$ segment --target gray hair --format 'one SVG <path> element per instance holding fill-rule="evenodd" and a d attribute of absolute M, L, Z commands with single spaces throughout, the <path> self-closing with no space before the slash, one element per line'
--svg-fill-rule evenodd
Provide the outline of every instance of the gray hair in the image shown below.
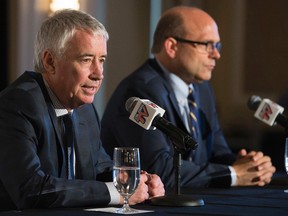
<path fill-rule="evenodd" d="M 43 22 L 36 36 L 34 47 L 34 67 L 35 71 L 41 73 L 45 71 L 43 66 L 42 57 L 44 51 L 48 50 L 59 57 L 61 57 L 65 51 L 67 43 L 74 35 L 77 30 L 83 30 L 95 35 L 102 36 L 107 40 L 110 38 L 104 26 L 100 22 L 90 15 L 86 13 L 80 11 L 67 9 L 57 11 L 50 17 Z"/>

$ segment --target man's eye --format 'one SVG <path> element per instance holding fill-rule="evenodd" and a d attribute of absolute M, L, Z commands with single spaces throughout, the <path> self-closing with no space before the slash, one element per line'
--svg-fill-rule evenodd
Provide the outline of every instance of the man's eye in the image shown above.
<path fill-rule="evenodd" d="M 106 58 L 100 58 L 100 62 L 103 63 L 106 61 Z"/>
<path fill-rule="evenodd" d="M 87 63 L 92 62 L 92 58 L 86 58 L 82 59 L 82 61 Z"/>

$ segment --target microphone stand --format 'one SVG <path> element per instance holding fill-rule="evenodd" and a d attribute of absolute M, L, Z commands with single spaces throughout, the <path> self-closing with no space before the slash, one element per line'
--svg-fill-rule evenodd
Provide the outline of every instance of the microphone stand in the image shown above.
<path fill-rule="evenodd" d="M 175 147 L 174 155 L 173 157 L 175 173 L 175 181 L 174 190 L 175 194 L 168 195 L 157 197 L 155 197 L 151 199 L 151 203 L 154 205 L 167 206 L 203 206 L 205 202 L 201 199 L 196 199 L 189 195 L 182 195 L 180 189 L 181 175 L 182 155 L 180 150 Z M 175 145 L 173 142 L 174 145 L 179 147 L 179 145 Z"/>

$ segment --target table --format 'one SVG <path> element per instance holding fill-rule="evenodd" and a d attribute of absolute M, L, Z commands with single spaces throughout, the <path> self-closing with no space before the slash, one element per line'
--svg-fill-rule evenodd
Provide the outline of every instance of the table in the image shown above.
<path fill-rule="evenodd" d="M 284 189 L 288 189 L 288 179 L 285 175 L 285 178 L 280 178 L 274 179 L 270 185 L 263 187 L 246 187 L 224 188 L 181 189 L 182 194 L 189 194 L 198 199 L 201 198 L 205 201 L 205 206 L 191 207 L 156 206 L 152 206 L 149 202 L 132 207 L 135 208 L 145 210 L 154 210 L 154 212 L 145 213 L 136 215 L 140 216 L 168 216 L 173 215 L 177 216 L 198 215 L 246 215 L 259 215 L 263 216 L 268 215 L 278 215 L 276 216 L 288 215 L 288 193 L 284 193 Z M 93 216 L 98 215 L 103 216 L 114 215 L 110 213 L 85 211 L 82 209 L 39 209 L 35 210 L 13 211 L 1 212 L 0 216 Z"/>

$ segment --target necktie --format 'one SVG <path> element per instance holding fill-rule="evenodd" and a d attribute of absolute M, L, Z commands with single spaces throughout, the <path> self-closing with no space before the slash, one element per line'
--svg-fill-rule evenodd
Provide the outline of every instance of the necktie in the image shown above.
<path fill-rule="evenodd" d="M 197 133 L 197 127 L 198 109 L 197 104 L 195 98 L 195 91 L 191 88 L 189 88 L 188 101 L 189 110 L 190 124 L 191 134 L 193 138 L 197 141 L 198 134 Z"/>
<path fill-rule="evenodd" d="M 191 88 L 189 86 L 189 93 L 187 98 L 188 102 L 189 110 L 189 116 L 188 121 L 190 125 L 190 129 L 192 138 L 197 142 L 198 134 L 197 127 L 198 121 L 197 123 L 198 113 L 198 109 L 197 104 L 195 98 L 195 91 Z M 194 150 L 191 150 L 187 153 L 186 158 L 187 156 L 189 161 L 190 161 L 194 160 L 195 152 Z"/>
<path fill-rule="evenodd" d="M 74 179 L 74 146 L 75 138 L 73 124 L 72 114 L 70 113 L 69 113 L 63 116 L 63 139 L 66 150 L 67 169 L 67 173 L 68 179 Z"/>

